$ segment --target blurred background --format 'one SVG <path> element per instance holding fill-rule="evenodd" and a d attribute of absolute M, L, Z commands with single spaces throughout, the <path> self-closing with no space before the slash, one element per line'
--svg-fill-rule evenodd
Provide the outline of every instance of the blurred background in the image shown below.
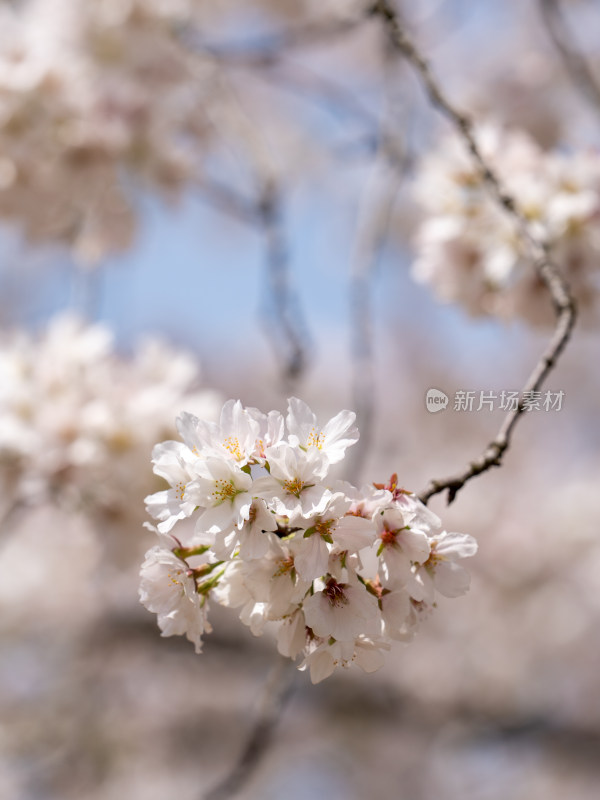
<path fill-rule="evenodd" d="M 389 46 L 380 21 L 354 0 L 29 0 L 4 1 L 0 11 L 0 797 L 24 800 L 99 800 L 223 797 L 357 800 L 374 794 L 407 800 L 596 799 L 600 790 L 600 550 L 598 326 L 593 322 L 578 328 L 545 389 L 564 393 L 561 408 L 527 412 L 502 466 L 469 483 L 449 508 L 441 495 L 430 502 L 448 529 L 473 534 L 479 543 L 468 596 L 440 604 L 412 644 L 394 648 L 380 673 L 339 672 L 315 688 L 306 674 L 281 667 L 271 636 L 255 639 L 230 610 L 214 607 L 202 656 L 183 638 L 161 639 L 155 620 L 137 601 L 139 563 L 155 538 L 145 528 L 144 496 L 161 487 L 149 464 L 153 444 L 175 436 L 174 417 L 184 409 L 213 420 L 229 396 L 264 410 L 285 410 L 288 395 L 301 396 L 324 421 L 342 408 L 356 409 L 362 438 L 345 461 L 343 477 L 359 485 L 397 475 L 412 491 L 463 468 L 497 434 L 502 410 L 454 411 L 455 393 L 520 391 L 552 331 L 516 315 L 509 320 L 439 301 L 431 287 L 412 279 L 423 212 L 414 197 L 420 162 L 451 129 L 429 105 L 411 68 Z M 597 153 L 600 137 L 599 7 L 591 0 L 527 0 L 523 2 L 428 0 L 395 6 L 454 102 L 474 118 L 526 133 L 541 153 Z M 233 772 L 251 735 L 266 745 L 251 771 L 210 793 Z M 447 410 L 431 415 L 424 403 L 429 387 L 451 397 Z M 590 250 L 600 264 L 600 240 L 591 238 Z M 600 220 L 600 180 L 592 220 Z"/>

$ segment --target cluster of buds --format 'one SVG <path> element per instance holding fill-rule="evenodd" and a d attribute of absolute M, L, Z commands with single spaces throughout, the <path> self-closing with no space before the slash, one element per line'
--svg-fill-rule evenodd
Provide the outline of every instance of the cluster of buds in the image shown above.
<path fill-rule="evenodd" d="M 387 485 L 375 484 L 359 490 L 345 481 L 328 479 L 330 467 L 344 459 L 345 450 L 358 439 L 354 412 L 342 411 L 321 428 L 307 404 L 291 397 L 285 420 L 276 410 L 265 414 L 231 399 L 224 405 L 219 424 L 206 422 L 184 412 L 177 420 L 182 441 L 158 443 L 153 452 L 154 471 L 167 480 L 170 488 L 147 497 L 147 509 L 157 522 L 158 545 L 149 550 L 141 569 L 140 601 L 155 614 L 164 636 L 184 633 L 200 653 L 203 633 L 211 631 L 207 616 L 210 602 L 240 609 L 240 619 L 258 636 L 268 623 L 275 623 L 278 651 L 289 658 L 303 657 L 300 669 L 308 668 L 315 683 L 331 675 L 335 668 L 355 663 L 368 673 L 379 668 L 392 640 L 409 641 L 422 618 L 435 607 L 437 593 L 453 598 L 467 591 L 470 577 L 457 560 L 476 553 L 476 541 L 467 535 L 442 531 L 440 520 L 410 492 L 400 488 L 394 475 Z M 184 525 L 193 516 L 196 525 Z"/>

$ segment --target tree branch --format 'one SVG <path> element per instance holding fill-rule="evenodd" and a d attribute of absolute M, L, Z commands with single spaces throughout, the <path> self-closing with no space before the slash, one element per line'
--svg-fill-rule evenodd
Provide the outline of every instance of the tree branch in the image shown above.
<path fill-rule="evenodd" d="M 203 175 L 199 182 L 200 198 L 222 213 L 232 217 L 242 223 L 252 225 L 260 224 L 260 214 L 255 201 L 248 199 L 231 187 L 207 176 Z"/>
<path fill-rule="evenodd" d="M 269 329 L 269 337 L 280 351 L 285 367 L 284 376 L 289 383 L 300 377 L 306 366 L 307 356 L 307 336 L 305 326 L 296 297 L 292 289 L 289 268 L 289 255 L 282 222 L 282 201 L 280 193 L 274 183 L 270 180 L 264 187 L 259 207 L 259 211 L 266 241 L 266 258 L 267 282 L 271 302 L 270 309 L 283 335 L 283 340 L 273 335 L 273 331 Z"/>
<path fill-rule="evenodd" d="M 226 800 L 236 794 L 251 777 L 269 749 L 276 727 L 293 692 L 295 669 L 294 663 L 280 656 L 269 676 L 262 697 L 259 710 L 243 749 L 236 763 L 226 776 L 203 796 L 203 800 Z"/>
<path fill-rule="evenodd" d="M 372 443 L 376 404 L 374 359 L 375 355 L 372 286 L 372 282 L 387 240 L 391 220 L 400 185 L 410 166 L 410 159 L 405 142 L 396 141 L 397 137 L 393 137 L 392 129 L 397 121 L 391 94 L 390 78 L 391 68 L 397 59 L 394 53 L 393 58 L 386 63 L 387 112 L 379 125 L 377 138 L 380 144 L 375 154 L 367 187 L 361 200 L 358 225 L 351 270 L 350 297 L 352 324 L 353 400 L 361 435 L 350 454 L 348 468 L 349 481 L 359 483 L 364 462 Z"/>
<path fill-rule="evenodd" d="M 218 44 L 204 39 L 197 31 L 181 30 L 178 35 L 186 45 L 194 49 L 199 49 L 219 59 L 225 56 L 228 61 L 239 59 L 242 64 L 253 64 L 259 66 L 265 66 L 280 59 L 282 54 L 286 54 L 293 50 L 336 39 L 353 31 L 362 24 L 362 19 L 357 16 L 346 18 L 318 19 L 271 34 L 254 38 L 248 42 Z"/>
<path fill-rule="evenodd" d="M 471 120 L 456 109 L 446 97 L 425 59 L 403 30 L 396 12 L 387 0 L 377 0 L 368 12 L 381 20 L 391 45 L 399 51 L 415 70 L 430 101 L 454 126 L 479 169 L 484 183 L 499 205 L 512 220 L 531 262 L 550 294 L 557 320 L 553 335 L 523 388 L 523 392 L 536 391 L 541 388 L 569 339 L 575 322 L 576 310 L 568 285 L 551 259 L 547 244 L 536 236 L 511 195 L 507 193 L 501 181 L 483 156 L 474 133 Z M 503 457 L 510 444 L 513 431 L 525 409 L 522 399 L 516 410 L 507 416 L 497 435 L 490 443 L 479 458 L 470 463 L 466 469 L 448 478 L 433 481 L 418 495 L 424 504 L 434 495 L 447 490 L 448 503 L 452 502 L 458 493 L 469 480 L 493 467 L 500 465 Z"/>

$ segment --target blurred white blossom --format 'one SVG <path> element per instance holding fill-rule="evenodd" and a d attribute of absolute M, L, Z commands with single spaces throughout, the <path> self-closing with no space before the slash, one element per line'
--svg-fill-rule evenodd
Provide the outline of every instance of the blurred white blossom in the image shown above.
<path fill-rule="evenodd" d="M 417 281 L 430 285 L 443 301 L 460 303 L 472 314 L 492 314 L 507 318 L 521 317 L 535 324 L 549 324 L 553 319 L 549 293 L 528 259 L 513 222 L 493 198 L 480 173 L 462 144 L 454 136 L 440 140 L 436 149 L 424 158 L 415 180 L 415 194 L 424 212 L 416 240 L 416 258 L 413 265 L 413 274 Z M 477 131 L 482 153 L 515 200 L 518 210 L 527 219 L 536 235 L 549 245 L 552 255 L 568 282 L 587 322 L 597 322 L 600 282 L 600 154 L 596 151 L 544 151 L 523 132 L 485 124 Z"/>
<path fill-rule="evenodd" d="M 104 325 L 87 323 L 72 315 L 62 315 L 54 319 L 43 333 L 35 335 L 23 331 L 5 334 L 0 342 L 0 477 L 2 481 L 2 505 L 5 509 L 18 504 L 28 506 L 51 502 L 69 510 L 82 512 L 109 528 L 141 523 L 136 506 L 157 483 L 147 464 L 155 440 L 171 433 L 173 412 L 184 402 L 209 418 L 216 416 L 218 399 L 214 392 L 198 389 L 199 373 L 195 360 L 186 353 L 176 351 L 157 340 L 144 343 L 130 358 L 116 352 L 110 332 Z"/>

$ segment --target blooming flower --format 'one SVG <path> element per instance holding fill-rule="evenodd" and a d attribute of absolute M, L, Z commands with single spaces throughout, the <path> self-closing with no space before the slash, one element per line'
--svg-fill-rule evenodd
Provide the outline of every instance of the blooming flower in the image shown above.
<path fill-rule="evenodd" d="M 332 576 L 326 579 L 322 590 L 307 598 L 303 604 L 303 608 L 307 626 L 311 628 L 315 634 L 325 639 L 333 638 L 337 641 L 352 641 L 362 633 L 379 632 L 379 612 L 376 599 L 353 577 L 349 576 L 349 583 L 338 583 Z"/>
<path fill-rule="evenodd" d="M 477 544 L 474 538 L 466 534 L 454 533 L 448 533 L 444 531 L 435 537 L 431 542 L 431 551 L 428 559 L 418 566 L 415 573 L 415 579 L 410 588 L 411 595 L 417 600 L 432 603 L 434 599 L 434 589 L 447 597 L 455 597 L 465 594 L 469 588 L 470 578 L 468 572 L 456 561 L 460 558 L 472 557 L 477 551 Z"/>
<path fill-rule="evenodd" d="M 230 530 L 222 531 L 216 535 L 213 550 L 219 559 L 228 559 L 237 547 L 239 557 L 244 560 L 250 560 L 259 559 L 266 555 L 269 548 L 270 539 L 264 534 L 277 530 L 277 522 L 274 513 L 268 510 L 265 502 L 256 497 L 251 503 L 248 520 L 244 523 L 242 527 L 232 526 Z"/>
<path fill-rule="evenodd" d="M 195 645 L 196 652 L 200 653 L 202 649 L 201 636 L 205 630 L 211 631 L 206 619 L 207 607 L 202 605 L 201 599 L 196 590 L 196 584 L 186 563 L 180 559 L 168 548 L 156 546 L 147 552 L 145 560 L 141 567 L 140 600 L 147 609 L 157 614 L 158 622 L 163 636 L 184 635 Z"/>
<path fill-rule="evenodd" d="M 330 553 L 337 553 L 345 551 L 357 552 L 374 542 L 375 530 L 371 521 L 362 517 L 346 514 L 350 507 L 352 501 L 339 491 L 334 494 L 324 496 L 325 505 L 316 509 L 312 514 L 304 516 L 301 522 L 301 532 L 297 533 L 290 545 L 294 552 L 296 569 L 304 577 L 310 580 L 320 577 L 328 571 Z"/>
<path fill-rule="evenodd" d="M 329 467 L 356 437 L 351 428 L 354 416 L 344 411 L 320 430 L 309 407 L 292 397 L 285 425 L 277 411 L 266 415 L 256 409 L 245 409 L 238 400 L 226 403 L 218 426 L 183 413 L 178 420 L 183 443 L 168 442 L 154 449 L 154 470 L 170 482 L 172 488 L 149 498 L 148 506 L 164 530 L 174 528 L 187 516 L 196 517 L 195 533 L 185 546 L 162 546 L 150 552 L 142 570 L 143 602 L 158 613 L 162 631 L 184 632 L 197 642 L 207 624 L 204 613 L 207 598 L 226 607 L 239 609 L 239 619 L 258 637 L 268 623 L 275 623 L 278 652 L 291 658 L 303 655 L 300 669 L 309 669 L 313 683 L 325 679 L 337 668 L 355 664 L 368 673 L 380 667 L 392 640 L 409 641 L 423 617 L 433 610 L 434 590 L 453 597 L 466 589 L 466 572 L 456 561 L 475 553 L 475 542 L 469 535 L 440 533 L 441 521 L 408 490 L 400 488 L 395 474 L 386 485 L 376 484 L 361 490 L 341 481 L 326 482 Z M 191 567 L 194 557 L 208 560 Z"/>
<path fill-rule="evenodd" d="M 317 513 L 331 494 L 321 481 L 327 473 L 328 463 L 324 455 L 312 447 L 308 452 L 284 443 L 266 449 L 266 455 L 271 475 L 258 478 L 253 484 L 253 494 L 272 503 L 277 514 L 288 516 L 292 521 L 295 517 Z"/>
<path fill-rule="evenodd" d="M 326 424 L 322 429 L 318 426 L 315 415 L 304 402 L 296 398 L 291 398 L 288 402 L 288 411 L 286 422 L 289 435 L 289 441 L 292 446 L 299 446 L 305 449 L 316 448 L 324 453 L 330 464 L 337 463 L 343 459 L 347 447 L 357 442 L 359 435 L 357 428 L 353 424 L 357 415 L 349 411 L 341 411 Z"/>
<path fill-rule="evenodd" d="M 413 530 L 408 523 L 411 519 L 411 515 L 405 515 L 396 507 L 392 507 L 376 515 L 375 522 L 379 537 L 380 543 L 378 551 L 383 578 L 386 586 L 397 585 L 404 585 L 410 575 L 412 563 L 421 563 L 428 558 L 430 551 L 430 544 L 426 533 L 419 530 Z"/>
<path fill-rule="evenodd" d="M 185 489 L 184 500 L 204 509 L 196 522 L 196 532 L 212 534 L 226 530 L 232 525 L 241 528 L 245 521 L 249 519 L 252 497 L 249 490 L 252 485 L 252 478 L 233 461 L 210 456 L 205 459 L 198 459 L 192 469 L 192 479 Z"/>

